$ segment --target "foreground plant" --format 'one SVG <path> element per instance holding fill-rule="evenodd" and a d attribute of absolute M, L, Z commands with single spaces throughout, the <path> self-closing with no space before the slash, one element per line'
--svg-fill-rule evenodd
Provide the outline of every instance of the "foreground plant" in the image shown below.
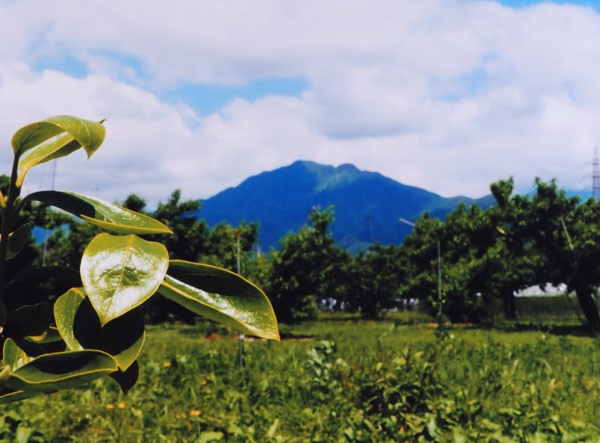
<path fill-rule="evenodd" d="M 12 138 L 14 160 L 7 195 L 0 193 L 1 226 L 0 235 L 0 337 L 2 344 L 2 360 L 0 370 L 0 404 L 60 390 L 78 387 L 97 378 L 111 376 L 125 393 L 136 383 L 139 369 L 137 361 L 145 339 L 144 318 L 140 306 L 152 296 L 163 296 L 198 314 L 246 333 L 268 339 L 279 340 L 276 320 L 269 300 L 259 288 L 238 275 L 224 269 L 204 264 L 169 259 L 169 253 L 162 244 L 145 240 L 141 236 L 145 234 L 170 234 L 169 228 L 157 220 L 113 204 L 72 192 L 42 191 L 20 197 L 25 175 L 33 167 L 83 149 L 89 158 L 102 144 L 106 132 L 101 122 L 92 122 L 68 116 L 59 116 L 25 126 L 17 131 Z M 7 262 L 17 256 L 31 238 L 31 224 L 17 225 L 18 215 L 32 201 L 58 208 L 97 226 L 106 231 L 96 236 L 84 251 L 79 272 L 59 267 L 32 268 L 20 271 L 8 282 L 5 277 Z M 57 297 L 53 294 L 33 305 L 13 300 L 15 294 L 25 300 L 29 294 L 18 292 L 28 283 L 39 280 L 49 282 L 73 283 L 71 289 Z M 6 304 L 7 293 L 12 303 Z"/>

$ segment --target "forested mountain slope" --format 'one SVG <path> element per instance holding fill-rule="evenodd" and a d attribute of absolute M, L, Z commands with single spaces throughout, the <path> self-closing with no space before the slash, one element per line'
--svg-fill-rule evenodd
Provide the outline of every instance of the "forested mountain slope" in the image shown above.
<path fill-rule="evenodd" d="M 291 165 L 250 177 L 236 187 L 227 189 L 204 201 L 197 217 L 205 219 L 211 225 L 224 221 L 235 226 L 243 221 L 260 223 L 259 244 L 263 250 L 277 246 L 281 237 L 307 223 L 307 217 L 310 211 L 317 206 L 324 209 L 333 204 L 335 220 L 330 228 L 339 246 L 355 251 L 377 241 L 383 244 L 398 243 L 410 232 L 410 227 L 398 222 L 399 217 L 414 220 L 427 210 L 433 216 L 442 218 L 461 202 L 468 204 L 477 203 L 484 208 L 494 202 L 491 196 L 476 200 L 465 197 L 445 198 L 429 191 L 397 182 L 378 173 L 362 171 L 349 163 L 335 167 L 307 161 L 296 161 Z"/>

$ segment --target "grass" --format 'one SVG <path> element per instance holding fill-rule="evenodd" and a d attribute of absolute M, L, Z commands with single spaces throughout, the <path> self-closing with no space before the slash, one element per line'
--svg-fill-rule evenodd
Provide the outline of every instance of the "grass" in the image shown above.
<path fill-rule="evenodd" d="M 386 321 L 375 322 L 337 315 L 324 320 L 280 328 L 285 338 L 281 343 L 245 340 L 243 368 L 239 365 L 237 335 L 225 329 L 205 323 L 194 326 L 170 325 L 150 328 L 142 359 L 139 383 L 126 396 L 109 380 L 100 380 L 85 388 L 58 393 L 5 406 L 0 441 L 39 442 L 374 442 L 416 441 L 465 442 L 600 441 L 600 399 L 595 394 L 600 386 L 600 340 L 549 328 L 523 315 L 517 326 L 487 329 L 465 325 L 452 328 L 442 335 L 418 313 L 395 313 Z M 567 315 L 557 324 L 577 327 L 577 319 Z"/>

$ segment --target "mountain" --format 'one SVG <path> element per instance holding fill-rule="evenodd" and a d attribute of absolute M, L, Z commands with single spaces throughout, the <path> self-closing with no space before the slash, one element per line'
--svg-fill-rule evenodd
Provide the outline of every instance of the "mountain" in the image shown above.
<path fill-rule="evenodd" d="M 424 211 L 429 211 L 431 216 L 442 218 L 462 202 L 466 204 L 476 203 L 485 208 L 493 203 L 492 195 L 476 200 L 465 197 L 445 198 L 431 192 L 397 182 L 378 173 L 362 171 L 350 164 L 344 164 L 337 167 L 323 165 L 308 161 L 296 161 L 291 165 L 250 177 L 236 187 L 227 189 L 208 199 L 202 201 L 202 207 L 195 215 L 206 220 L 211 226 L 219 222 L 226 222 L 235 226 L 243 221 L 260 223 L 259 244 L 263 250 L 278 246 L 278 242 L 286 233 L 294 231 L 307 223 L 310 211 L 317 206 L 324 209 L 333 204 L 335 220 L 330 227 L 337 244 L 353 252 L 365 247 L 376 240 L 383 244 L 400 243 L 412 228 L 399 222 L 400 217 L 409 220 L 416 220 Z"/>

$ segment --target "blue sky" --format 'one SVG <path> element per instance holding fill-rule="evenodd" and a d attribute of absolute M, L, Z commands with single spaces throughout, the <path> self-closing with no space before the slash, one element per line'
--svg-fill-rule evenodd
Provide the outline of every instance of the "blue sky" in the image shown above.
<path fill-rule="evenodd" d="M 235 98 L 250 101 L 269 96 L 284 96 L 298 97 L 304 91 L 308 89 L 309 85 L 307 81 L 301 78 L 265 78 L 238 85 L 222 85 L 189 83 L 178 87 L 161 95 L 169 102 L 183 101 L 193 107 L 199 115 L 205 116 L 218 111 Z"/>
<path fill-rule="evenodd" d="M 298 96 L 310 86 L 304 78 L 272 77 L 267 77 L 249 81 L 231 84 L 221 84 L 188 82 L 171 86 L 165 89 L 156 91 L 160 98 L 170 103 L 184 102 L 192 107 L 199 115 L 204 116 L 218 111 L 235 98 L 251 101 L 271 95 L 280 96 Z M 50 69 L 66 73 L 74 78 L 83 79 L 89 75 L 90 71 L 84 62 L 67 53 L 45 57 L 36 60 L 32 66 L 38 73 Z M 96 51 L 97 55 L 105 56 L 130 68 L 136 73 L 136 79 L 150 79 L 151 75 L 144 66 L 142 61 L 132 56 L 122 54 L 117 51 Z M 127 82 L 127 78 L 120 79 Z"/>
<path fill-rule="evenodd" d="M 559 185 L 573 189 L 588 188 L 591 158 L 600 138 L 600 80 L 597 74 L 600 55 L 600 1 L 561 2 L 465 0 L 354 0 L 324 4 L 317 0 L 283 3 L 273 0 L 217 2 L 206 0 L 174 0 L 168 4 L 139 0 L 125 3 L 105 0 L 102 8 L 91 9 L 74 0 L 62 0 L 59 7 L 28 0 L 13 2 L 0 0 L 0 28 L 4 43 L 0 49 L 0 137 L 7 141 L 18 127 L 38 119 L 65 113 L 92 119 L 107 118 L 107 142 L 90 161 L 78 155 L 57 165 L 56 187 L 88 193 L 113 201 L 135 192 L 152 202 L 163 200 L 176 188 L 182 189 L 184 198 L 205 198 L 258 173 L 305 159 L 333 165 L 349 163 L 446 196 L 463 195 L 478 197 L 489 192 L 489 183 L 513 176 L 519 190 L 529 191 L 536 177 L 558 180 Z M 40 168 L 25 185 L 36 190 L 48 186 L 49 169 Z M 10 150 L 0 154 L 3 164 L 10 163 Z"/>

